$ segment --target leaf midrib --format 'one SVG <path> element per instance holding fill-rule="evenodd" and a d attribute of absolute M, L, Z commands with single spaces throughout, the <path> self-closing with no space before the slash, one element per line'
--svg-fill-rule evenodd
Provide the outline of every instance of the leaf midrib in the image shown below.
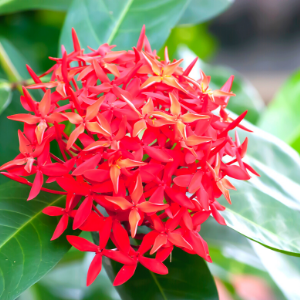
<path fill-rule="evenodd" d="M 154 273 L 149 270 L 150 273 L 152 277 L 160 292 L 164 300 L 168 300 L 164 292 L 162 287 L 159 282 Z"/>
<path fill-rule="evenodd" d="M 114 28 L 107 41 L 108 44 L 112 44 L 111 43 L 115 36 L 120 26 L 124 19 L 132 4 L 134 0 L 129 0 L 128 3 L 127 3 L 119 16 L 119 17 Z"/>
<path fill-rule="evenodd" d="M 20 228 L 7 238 L 0 246 L 0 251 L 4 245 L 5 246 L 12 238 L 13 238 L 29 224 L 42 213 L 42 210 L 40 211 L 23 224 L 22 225 Z M 63 195 L 53 201 L 46 206 L 51 206 L 62 199 L 65 196 Z"/>

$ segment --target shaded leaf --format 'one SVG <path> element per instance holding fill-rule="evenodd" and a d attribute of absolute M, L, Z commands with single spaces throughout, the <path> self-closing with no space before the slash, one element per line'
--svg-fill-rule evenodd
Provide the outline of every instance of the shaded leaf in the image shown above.
<path fill-rule="evenodd" d="M 49 205 L 54 206 L 62 206 L 65 200 L 64 196 L 45 193 L 41 192 L 37 198 L 28 202 L 26 201 L 30 188 L 15 182 L 11 182 L 0 186 L 0 218 L 1 222 L 0 247 L 0 296 L 1 300 L 7 300 L 14 299 L 30 286 L 51 270 L 70 248 L 69 244 L 63 236 L 56 240 L 51 242 L 50 240 L 57 223 L 58 219 L 43 214 L 42 210 Z"/>
<path fill-rule="evenodd" d="M 169 34 L 171 28 L 175 26 L 189 2 L 185 0 L 155 0 L 151 1 L 131 0 L 119 0 L 111 1 L 105 0 L 101 1 L 95 0 L 74 0 L 67 14 L 66 20 L 62 30 L 60 41 L 66 48 L 68 52 L 73 50 L 71 35 L 71 28 L 74 27 L 78 35 L 82 47 L 86 49 L 87 45 L 93 48 L 98 48 L 101 44 L 106 43 L 117 45 L 116 49 L 127 50 L 136 45 L 142 26 L 146 24 L 146 33 L 153 49 L 159 50 L 163 45 Z"/>

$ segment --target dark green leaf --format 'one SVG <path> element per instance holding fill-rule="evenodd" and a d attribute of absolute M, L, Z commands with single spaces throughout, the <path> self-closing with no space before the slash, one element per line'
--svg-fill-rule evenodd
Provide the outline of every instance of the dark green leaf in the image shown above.
<path fill-rule="evenodd" d="M 51 242 L 50 239 L 57 224 L 59 218 L 50 217 L 43 214 L 42 211 L 46 206 L 63 206 L 65 196 L 51 194 L 43 192 L 33 200 L 26 202 L 30 188 L 15 182 L 11 182 L 0 186 L 0 218 L 1 222 L 0 247 L 0 296 L 1 300 L 9 300 L 14 299 L 43 276 L 56 265 L 56 264 L 70 248 L 69 244 L 63 236 L 57 240 Z"/>
<path fill-rule="evenodd" d="M 235 1 L 233 0 L 192 0 L 184 12 L 178 23 L 178 25 L 192 24 L 196 24 L 205 22 L 220 14 L 228 8 L 230 7 L 230 5 Z"/>
<path fill-rule="evenodd" d="M 191 77 L 195 79 L 199 79 L 199 69 L 202 69 L 205 73 L 211 77 L 210 87 L 213 89 L 217 89 L 221 88 L 231 75 L 235 76 L 232 87 L 232 92 L 236 94 L 236 96 L 230 98 L 227 108 L 237 114 L 241 114 L 246 110 L 248 110 L 246 117 L 247 120 L 254 124 L 256 123 L 260 115 L 265 109 L 265 105 L 263 101 L 258 93 L 252 85 L 237 72 L 230 68 L 226 67 L 214 66 L 207 64 L 200 60 L 195 66 L 190 74 Z M 182 65 L 185 68 L 196 56 L 194 53 L 185 47 L 181 47 L 178 52 L 178 56 L 184 58 Z"/>
<path fill-rule="evenodd" d="M 166 300 L 170 299 L 174 300 L 189 299 L 195 299 L 208 300 L 218 299 L 218 295 L 214 281 L 204 260 L 200 257 L 196 255 L 192 255 L 185 252 L 180 249 L 175 248 L 172 253 L 172 263 L 168 259 L 163 263 L 167 266 L 169 273 L 166 275 L 159 275 L 152 272 L 139 264 L 133 277 L 128 281 L 122 285 L 117 287 L 116 288 L 121 297 L 122 300 L 133 300 L 137 299 L 142 300 L 154 299 L 159 300 Z M 122 265 L 104 257 L 103 263 L 109 277 L 112 282 Z M 93 235 L 96 244 L 98 242 L 98 234 Z"/>
<path fill-rule="evenodd" d="M 54 10 L 67 10 L 72 0 L 13 0 L 7 1 L 3 0 L 5 1 L 0 1 L 0 14 L 14 13 L 15 12 L 25 10 L 39 9 Z"/>
<path fill-rule="evenodd" d="M 11 85 L 5 80 L 0 79 L 0 114 L 5 110 L 10 103 L 11 101 L 12 94 L 11 89 Z"/>
<path fill-rule="evenodd" d="M 19 153 L 19 144 L 17 131 L 23 129 L 23 126 L 21 122 L 12 121 L 7 119 L 7 116 L 18 113 L 22 113 L 25 112 L 20 103 L 19 98 L 19 92 L 13 91 L 12 101 L 5 111 L 1 114 L 0 119 L 0 141 L 1 146 L 0 165 L 1 165 L 15 158 Z M 1 184 L 10 180 L 3 176 L 0 176 L 0 184 Z"/>
<path fill-rule="evenodd" d="M 71 28 L 74 27 L 79 37 L 82 47 L 86 49 L 87 45 L 93 48 L 98 48 L 101 44 L 106 43 L 117 45 L 117 49 L 129 50 L 136 45 L 143 24 L 146 24 L 146 33 L 153 49 L 159 50 L 163 45 L 167 38 L 171 29 L 175 26 L 187 5 L 189 4 L 189 0 L 154 0 L 150 1 L 138 0 L 113 0 L 115 1 L 104 0 L 100 1 L 96 0 L 74 0 L 68 12 L 61 36 L 60 43 L 64 45 L 69 53 L 72 49 Z"/>
<path fill-rule="evenodd" d="M 275 135 L 286 142 L 290 144 L 297 142 L 297 150 L 300 150 L 299 144 L 300 128 L 299 118 L 300 112 L 300 71 L 295 72 L 281 88 L 274 99 L 270 104 L 265 112 L 261 117 L 258 124 L 260 128 L 271 133 Z"/>
<path fill-rule="evenodd" d="M 273 250 L 296 256 L 300 256 L 300 198 L 299 189 L 300 161 L 299 156 L 296 152 L 283 142 L 269 134 L 264 132 L 247 122 L 243 124 L 255 132 L 253 133 L 238 132 L 242 141 L 247 135 L 249 139 L 246 161 L 257 170 L 261 177 L 253 177 L 249 182 L 233 180 L 229 180 L 236 186 L 237 191 L 231 191 L 232 205 L 227 205 L 224 200 L 222 202 L 227 208 L 223 213 L 228 226 L 232 228 L 251 239 Z"/>

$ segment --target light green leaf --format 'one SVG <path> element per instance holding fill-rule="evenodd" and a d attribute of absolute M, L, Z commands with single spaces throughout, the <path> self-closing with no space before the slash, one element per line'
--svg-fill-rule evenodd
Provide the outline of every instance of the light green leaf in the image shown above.
<path fill-rule="evenodd" d="M 252 246 L 254 250 L 264 266 L 268 271 L 270 275 L 276 283 L 288 300 L 296 300 L 300 298 L 300 293 L 298 285 L 300 281 L 300 259 L 297 257 L 288 256 L 277 252 L 272 251 L 264 247 L 261 247 L 259 244 L 252 242 Z"/>
<path fill-rule="evenodd" d="M 62 206 L 65 200 L 65 196 L 51 194 L 42 192 L 34 200 L 26 201 L 30 188 L 15 182 L 0 185 L 0 225 L 1 229 L 0 238 L 0 296 L 1 300 L 10 300 L 14 299 L 43 276 L 56 265 L 56 264 L 71 247 L 64 236 L 54 241 L 49 241 L 58 222 L 58 218 L 46 216 L 41 211 L 48 206 Z"/>
<path fill-rule="evenodd" d="M 250 133 L 238 130 L 241 140 L 248 136 L 249 140 L 246 160 L 262 177 L 253 177 L 249 182 L 234 180 L 230 180 L 236 187 L 238 191 L 231 191 L 232 205 L 228 205 L 224 199 L 221 203 L 226 206 L 226 210 L 222 213 L 226 220 L 228 226 L 239 232 L 249 238 L 273 250 L 295 256 L 300 256 L 300 198 L 299 189 L 300 161 L 299 156 L 293 149 L 277 138 L 259 129 L 247 122 L 243 124 L 255 132 Z"/>
<path fill-rule="evenodd" d="M 112 1 L 106 0 L 74 0 L 68 12 L 65 23 L 63 27 L 59 45 L 63 44 L 69 52 L 73 50 L 71 35 L 71 28 L 74 27 L 79 37 L 80 42 L 83 48 L 87 49 L 86 47 L 98 48 L 101 44 L 106 43 L 117 45 L 117 49 L 129 50 L 136 45 L 142 26 L 146 24 L 146 33 L 153 49 L 159 50 L 162 47 L 170 32 L 171 28 L 175 26 L 186 7 L 189 3 L 189 0 L 154 0 L 150 1 L 138 0 L 116 0 Z"/>
<path fill-rule="evenodd" d="M 268 108 L 261 117 L 259 121 L 258 126 L 264 130 L 269 132 L 290 144 L 297 143 L 298 147 L 297 148 L 298 152 L 300 149 L 299 145 L 300 127 L 299 119 L 300 113 L 300 71 L 296 71 L 287 81 L 280 89 L 273 101 L 269 104 Z"/>
<path fill-rule="evenodd" d="M 5 80 L 0 79 L 0 114 L 5 110 L 10 103 L 11 102 L 12 94 L 11 89 L 11 85 Z"/>
<path fill-rule="evenodd" d="M 205 22 L 215 17 L 220 14 L 227 9 L 233 4 L 234 0 L 192 0 L 184 12 L 178 23 L 178 25 L 196 24 Z"/>
<path fill-rule="evenodd" d="M 14 13 L 19 11 L 26 10 L 38 9 L 53 10 L 67 10 L 72 0 L 0 0 L 0 14 Z"/>
<path fill-rule="evenodd" d="M 195 79 L 199 79 L 200 76 L 199 69 L 202 69 L 205 73 L 207 75 L 211 76 L 210 86 L 213 90 L 221 88 L 231 75 L 235 76 L 232 87 L 232 92 L 236 94 L 236 96 L 230 98 L 227 108 L 237 114 L 242 114 L 245 110 L 249 110 L 246 116 L 246 120 L 247 120 L 254 124 L 258 121 L 260 114 L 265 110 L 265 105 L 263 101 L 258 93 L 252 85 L 237 72 L 231 68 L 219 66 L 213 66 L 205 63 L 199 59 L 189 76 Z M 182 45 L 178 50 L 178 57 L 184 58 L 184 62 L 182 63 L 182 67 L 185 68 L 189 65 L 196 56 L 192 51 Z"/>

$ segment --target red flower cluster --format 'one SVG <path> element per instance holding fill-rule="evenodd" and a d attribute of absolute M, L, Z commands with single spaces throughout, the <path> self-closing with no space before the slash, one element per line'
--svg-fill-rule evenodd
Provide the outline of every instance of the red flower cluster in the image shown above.
<path fill-rule="evenodd" d="M 159 61 L 156 51 L 152 51 L 143 28 L 136 47 L 129 51 L 112 51 L 113 46 L 105 44 L 87 54 L 81 49 L 76 33 L 72 31 L 74 51 L 68 54 L 62 47 L 62 58 L 49 58 L 56 62 L 52 68 L 39 77 L 28 67 L 35 84 L 23 88 L 24 94 L 21 98 L 22 106 L 29 112 L 10 116 L 9 119 L 24 122 L 24 132 L 19 131 L 20 154 L 14 159 L 1 167 L 2 174 L 16 181 L 32 186 L 28 200 L 35 198 L 41 190 L 66 195 L 66 208 L 48 207 L 42 211 L 49 216 L 62 216 L 51 239 L 57 238 L 67 229 L 69 218 L 73 219 L 73 229 L 99 232 L 99 246 L 77 236 L 67 236 L 68 242 L 81 251 L 90 251 L 96 254 L 88 271 L 87 284 L 91 284 L 101 271 L 102 257 L 105 256 L 124 264 L 114 281 L 114 285 L 120 285 L 129 279 L 134 273 L 138 263 L 159 274 L 167 274 L 168 270 L 162 262 L 171 254 L 174 245 L 192 254 L 197 254 L 211 263 L 207 245 L 199 234 L 201 224 L 212 214 L 218 223 L 225 225 L 225 221 L 219 212 L 226 209 L 215 200 L 223 194 L 230 204 L 229 189 L 235 189 L 225 176 L 243 180 L 250 179 L 248 171 L 258 175 L 249 165 L 242 161 L 247 149 L 247 139 L 241 144 L 236 133 L 235 141 L 228 135 L 229 131 L 237 127 L 248 130 L 240 124 L 246 112 L 233 121 L 224 110 L 232 93 L 230 92 L 233 75 L 220 90 L 214 91 L 209 90 L 210 78 L 200 71 L 200 80 L 190 79 L 189 74 L 197 59 L 184 70 L 180 66 L 181 60 L 170 61 L 166 48 L 164 61 Z M 27 89 L 41 89 L 45 94 L 40 102 L 34 101 Z M 46 183 L 55 182 L 66 192 L 52 190 L 42 187 L 46 176 Z M 50 152 L 50 144 L 57 143 L 61 153 L 57 156 Z M 105 249 L 109 238 L 114 244 L 116 249 Z M 51 82 L 43 83 L 41 78 L 51 73 Z M 36 174 L 33 183 L 24 178 Z M 226 163 L 222 162 L 223 156 L 232 157 Z M 141 227 L 149 229 L 147 234 L 141 232 Z M 143 256 L 149 251 L 155 258 Z"/>

